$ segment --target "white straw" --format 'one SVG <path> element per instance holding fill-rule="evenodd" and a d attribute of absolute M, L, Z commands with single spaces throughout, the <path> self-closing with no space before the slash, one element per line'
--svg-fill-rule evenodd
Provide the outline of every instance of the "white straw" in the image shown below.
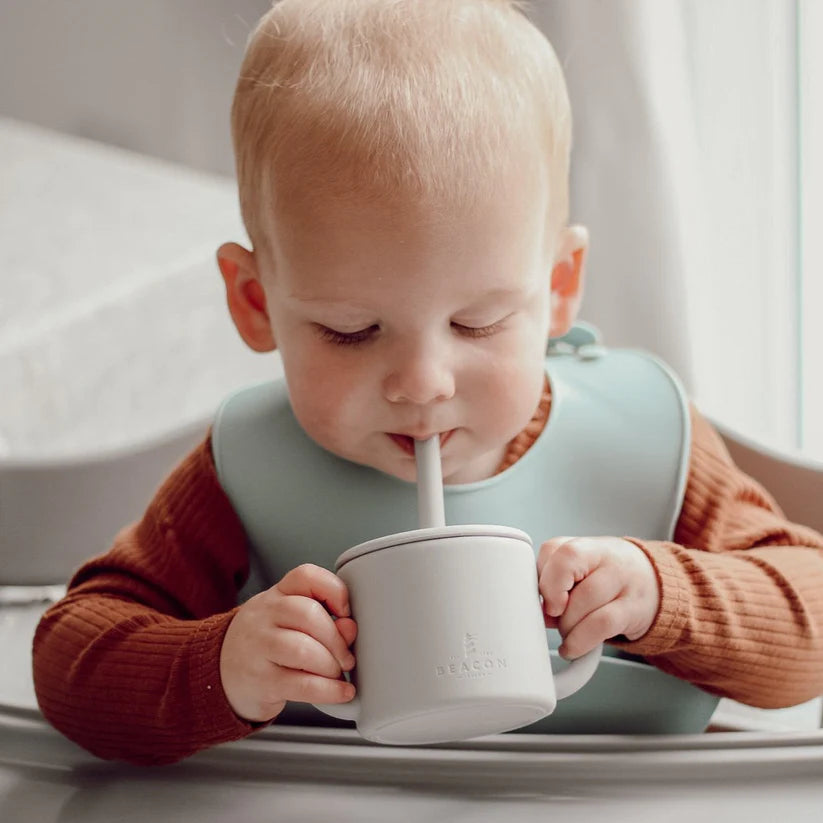
<path fill-rule="evenodd" d="M 419 528 L 441 527 L 445 525 L 445 519 L 439 435 L 435 435 L 426 440 L 415 440 L 415 453 L 417 468 L 418 513 Z"/>

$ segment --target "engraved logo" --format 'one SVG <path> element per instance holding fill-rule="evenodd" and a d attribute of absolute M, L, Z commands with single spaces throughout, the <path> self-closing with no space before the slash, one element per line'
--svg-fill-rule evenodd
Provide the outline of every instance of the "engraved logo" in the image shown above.
<path fill-rule="evenodd" d="M 507 668 L 507 658 L 497 656 L 490 650 L 479 649 L 478 636 L 470 632 L 466 632 L 462 639 L 462 655 L 451 655 L 447 663 L 435 665 L 435 673 L 438 678 L 451 677 L 458 679 L 475 679 L 488 676 L 499 670 Z"/>

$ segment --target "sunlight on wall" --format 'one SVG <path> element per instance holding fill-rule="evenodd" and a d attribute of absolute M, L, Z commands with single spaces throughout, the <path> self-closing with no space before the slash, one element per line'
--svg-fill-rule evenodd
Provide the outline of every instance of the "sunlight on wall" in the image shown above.
<path fill-rule="evenodd" d="M 700 212 L 695 241 L 703 247 L 690 250 L 697 258 L 689 282 L 691 333 L 697 400 L 711 415 L 750 435 L 789 449 L 798 445 L 797 251 L 795 17 L 792 3 L 759 2 L 751 5 L 734 0 L 685 5 L 691 27 L 693 100 L 700 151 Z"/>
<path fill-rule="evenodd" d="M 802 257 L 801 266 L 803 277 L 801 310 L 802 358 L 802 445 L 805 451 L 823 460 L 823 150 L 823 57 L 819 45 L 823 40 L 823 5 L 817 0 L 799 0 L 799 61 L 801 129 L 800 200 Z"/>

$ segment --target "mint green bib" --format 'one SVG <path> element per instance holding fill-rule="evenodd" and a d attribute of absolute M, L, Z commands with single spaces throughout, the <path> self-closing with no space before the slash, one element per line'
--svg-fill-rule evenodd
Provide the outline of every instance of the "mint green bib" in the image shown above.
<path fill-rule="evenodd" d="M 445 487 L 446 524 L 500 524 L 519 528 L 531 535 L 536 550 L 544 540 L 560 535 L 608 535 L 670 540 L 681 508 L 687 470 L 690 434 L 688 409 L 680 383 L 661 362 L 644 353 L 588 346 L 548 355 L 546 365 L 552 396 L 550 419 L 532 447 L 516 464 L 497 476 L 475 483 Z M 309 562 L 333 569 L 336 557 L 349 547 L 373 538 L 418 527 L 415 485 L 339 458 L 318 446 L 305 434 L 292 413 L 284 381 L 255 385 L 232 395 L 222 404 L 213 427 L 213 451 L 219 480 L 244 525 L 250 544 L 251 574 L 242 596 L 247 597 L 273 584 L 295 566 Z"/>
<path fill-rule="evenodd" d="M 551 346 L 545 365 L 553 396 L 549 420 L 532 447 L 513 466 L 498 475 L 476 483 L 445 487 L 446 524 L 485 524 L 513 526 L 530 534 L 537 552 L 542 542 L 557 535 L 618 536 L 671 540 L 680 511 L 687 477 L 691 419 L 682 386 L 664 364 L 648 354 L 626 350 L 609 350 L 595 344 L 586 329 L 577 329 Z M 332 569 L 339 554 L 364 540 L 417 528 L 416 486 L 330 454 L 307 437 L 292 413 L 284 381 L 252 386 L 229 397 L 220 408 L 213 427 L 212 443 L 218 478 L 246 529 L 250 552 L 250 575 L 240 600 L 268 588 L 294 567 L 309 562 Z M 718 699 L 654 668 L 634 662 L 610 646 L 607 654 L 590 684 L 567 700 L 550 716 L 520 731 L 538 732 L 669 733 L 702 731 Z M 352 725 L 326 717 L 308 704 L 289 703 L 277 722 L 304 725 Z M 548 640 L 552 650 L 559 645 L 559 634 L 551 629 Z"/>

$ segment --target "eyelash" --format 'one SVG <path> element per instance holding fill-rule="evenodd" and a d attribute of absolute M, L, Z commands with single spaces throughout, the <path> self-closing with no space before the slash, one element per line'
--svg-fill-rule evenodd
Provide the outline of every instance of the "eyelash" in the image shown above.
<path fill-rule="evenodd" d="M 376 324 L 367 328 L 351 333 L 345 333 L 323 326 L 318 326 L 318 330 L 322 339 L 335 345 L 348 346 L 358 346 L 368 342 L 380 328 Z M 496 333 L 502 325 L 502 321 L 481 327 L 470 327 L 455 323 L 450 324 L 462 335 L 474 339 L 481 339 L 489 337 Z"/>
<path fill-rule="evenodd" d="M 357 346 L 367 342 L 378 328 L 375 324 L 369 327 L 352 333 L 342 333 L 324 326 L 318 326 L 318 330 L 322 339 L 337 345 L 348 346 Z"/>
<path fill-rule="evenodd" d="M 502 321 L 501 321 L 482 327 L 469 327 L 454 323 L 451 325 L 458 330 L 460 334 L 473 339 L 484 338 L 491 336 L 497 332 L 502 325 Z"/>

